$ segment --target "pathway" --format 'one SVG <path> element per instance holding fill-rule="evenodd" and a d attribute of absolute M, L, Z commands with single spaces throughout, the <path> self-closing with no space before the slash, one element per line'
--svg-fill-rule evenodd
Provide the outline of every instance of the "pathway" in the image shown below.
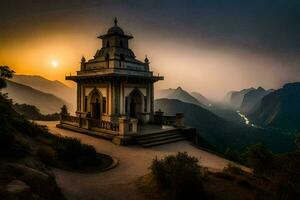
<path fill-rule="evenodd" d="M 59 122 L 36 122 L 43 125 L 47 125 L 51 133 L 78 138 L 84 143 L 93 145 L 96 149 L 99 152 L 113 156 L 119 160 L 119 165 L 114 169 L 101 173 L 76 173 L 55 169 L 54 171 L 58 184 L 67 198 L 70 200 L 114 200 L 125 199 L 129 200 L 136 199 L 143 199 L 136 189 L 135 184 L 137 178 L 149 173 L 148 167 L 150 166 L 151 162 L 156 156 L 160 158 L 166 155 L 175 154 L 180 151 L 185 151 L 190 155 L 197 157 L 199 160 L 201 165 L 207 167 L 217 170 L 222 170 L 230 162 L 215 155 L 198 149 L 190 145 L 188 141 L 185 141 L 148 148 L 143 148 L 139 146 L 117 146 L 109 141 L 70 131 L 56 128 L 55 125 Z"/>

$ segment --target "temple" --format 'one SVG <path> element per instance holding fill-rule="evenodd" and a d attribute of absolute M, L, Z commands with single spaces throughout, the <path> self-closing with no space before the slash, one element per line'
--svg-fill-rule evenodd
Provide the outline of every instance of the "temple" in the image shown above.
<path fill-rule="evenodd" d="M 102 40 L 102 47 L 95 53 L 94 58 L 87 61 L 83 56 L 81 60 L 81 67 L 76 76 L 67 76 L 66 79 L 75 81 L 77 84 L 77 116 L 89 117 L 100 120 L 112 122 L 116 122 L 120 116 L 126 116 L 137 119 L 142 123 L 147 123 L 152 119 L 154 110 L 154 87 L 153 85 L 156 81 L 163 80 L 163 76 L 154 76 L 152 71 L 149 68 L 149 61 L 146 56 L 144 62 L 137 60 L 134 53 L 129 47 L 129 42 L 133 37 L 124 33 L 117 23 L 117 19 L 115 19 L 113 27 L 109 28 L 106 34 L 97 37 Z"/>
<path fill-rule="evenodd" d="M 79 72 L 73 76 L 67 76 L 65 80 L 71 80 L 77 83 L 77 104 L 76 117 L 68 116 L 62 116 L 60 126 L 66 128 L 73 128 L 74 130 L 103 136 L 112 139 L 115 143 L 124 144 L 143 130 L 142 126 L 146 127 L 147 124 L 155 124 L 155 122 L 162 121 L 163 113 L 159 112 L 154 113 L 154 83 L 165 78 L 161 76 L 155 76 L 150 69 L 150 63 L 147 57 L 142 61 L 138 60 L 129 46 L 129 41 L 134 37 L 125 33 L 118 25 L 117 19 L 114 19 L 114 25 L 104 34 L 97 37 L 102 40 L 102 47 L 97 51 L 92 59 L 87 60 L 82 56 Z M 178 123 L 182 123 L 182 117 L 178 114 Z M 69 127 L 73 125 L 78 128 Z M 157 129 L 152 127 L 152 131 Z M 174 117 L 173 122 L 176 122 Z"/>

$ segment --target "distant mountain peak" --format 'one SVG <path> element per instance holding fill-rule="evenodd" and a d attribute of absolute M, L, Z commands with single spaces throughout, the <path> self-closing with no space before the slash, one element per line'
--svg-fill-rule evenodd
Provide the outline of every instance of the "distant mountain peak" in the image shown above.
<path fill-rule="evenodd" d="M 259 90 L 265 91 L 266 90 L 262 87 L 260 86 L 256 89 Z"/>

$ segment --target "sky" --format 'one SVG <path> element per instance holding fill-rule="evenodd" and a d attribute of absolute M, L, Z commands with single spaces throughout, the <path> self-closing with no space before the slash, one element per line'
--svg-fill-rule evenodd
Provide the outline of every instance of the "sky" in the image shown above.
<path fill-rule="evenodd" d="M 150 66 L 154 73 L 165 76 L 165 80 L 159 82 L 155 85 L 156 89 L 173 88 L 180 86 L 186 90 L 199 92 L 209 98 L 217 100 L 223 99 L 227 92 L 251 87 L 278 88 L 288 82 L 300 81 L 300 1 L 294 0 L 189 0 L 182 1 L 176 0 L 135 0 L 55 0 L 49 1 L 25 0 L 0 0 L 0 65 L 8 65 L 19 74 L 29 74 L 40 75 L 51 80 L 58 80 L 73 87 L 73 83 L 64 80 L 66 75 L 75 74 L 79 67 L 81 57 L 92 58 L 97 49 L 101 48 L 101 41 L 96 37 L 106 32 L 108 28 L 112 26 L 114 17 L 118 17 L 119 25 L 125 32 L 133 34 L 134 38 L 130 43 L 130 47 L 135 53 L 138 59 L 143 60 L 146 54 L 150 60 Z"/>

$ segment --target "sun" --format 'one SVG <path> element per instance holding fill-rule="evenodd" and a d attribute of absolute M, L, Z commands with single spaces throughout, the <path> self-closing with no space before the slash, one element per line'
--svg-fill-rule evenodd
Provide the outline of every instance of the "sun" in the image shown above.
<path fill-rule="evenodd" d="M 51 64 L 53 68 L 57 68 L 59 64 L 57 60 L 53 60 L 52 59 Z"/>

